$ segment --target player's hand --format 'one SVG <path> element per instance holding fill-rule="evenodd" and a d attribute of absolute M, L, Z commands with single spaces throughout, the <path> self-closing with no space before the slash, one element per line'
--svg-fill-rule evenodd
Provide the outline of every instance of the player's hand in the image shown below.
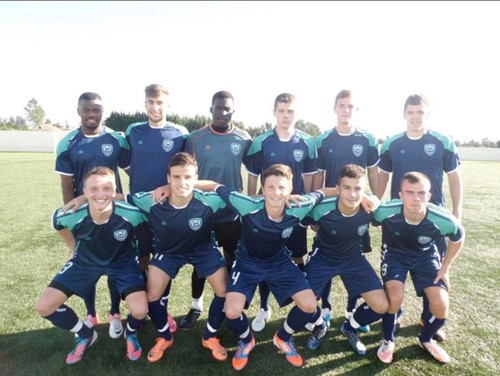
<path fill-rule="evenodd" d="M 307 198 L 304 197 L 300 195 L 294 195 L 296 194 L 292 195 L 289 195 L 286 200 L 285 204 L 287 208 L 291 208 L 292 206 L 292 204 L 296 204 L 297 206 L 301 207 L 301 202 L 307 201 Z"/>
<path fill-rule="evenodd" d="M 311 230 L 315 232 L 316 233 L 317 233 L 319 229 L 319 225 L 315 224 L 311 224 L 310 226 Z"/>
<path fill-rule="evenodd" d="M 370 213 L 377 209 L 380 204 L 380 200 L 375 196 L 364 194 L 362 199 L 361 204 L 364 210 L 368 213 Z"/>
<path fill-rule="evenodd" d="M 161 204 L 166 201 L 171 192 L 170 186 L 169 185 L 165 185 L 157 188 L 152 192 L 152 198 L 154 202 Z"/>
<path fill-rule="evenodd" d="M 449 293 L 451 289 L 450 279 L 449 281 L 449 275 L 448 271 L 444 271 L 440 269 L 437 274 L 435 279 L 432 283 L 437 284 L 439 280 L 442 280 L 444 283 Z"/>
<path fill-rule="evenodd" d="M 83 205 L 87 202 L 87 200 L 84 195 L 82 195 L 75 198 L 70 201 L 65 205 L 63 207 L 61 210 L 61 213 L 64 214 L 69 211 L 70 212 L 74 213 L 75 212 Z"/>

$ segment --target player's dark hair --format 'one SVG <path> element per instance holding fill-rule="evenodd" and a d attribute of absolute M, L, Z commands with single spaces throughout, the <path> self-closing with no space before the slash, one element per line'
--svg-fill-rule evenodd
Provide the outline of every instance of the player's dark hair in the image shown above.
<path fill-rule="evenodd" d="M 78 104 L 81 101 L 100 100 L 102 101 L 102 99 L 100 95 L 96 93 L 92 92 L 85 92 L 81 94 L 78 100 Z"/>
<path fill-rule="evenodd" d="M 234 101 L 234 97 L 233 96 L 230 92 L 226 91 L 219 91 L 215 93 L 212 98 L 212 106 L 216 99 L 230 99 Z"/>
<path fill-rule="evenodd" d="M 338 180 L 338 184 L 340 184 L 341 179 L 345 177 L 350 178 L 358 179 L 364 177 L 366 174 L 366 170 L 360 166 L 355 164 L 347 164 L 341 169 Z"/>
<path fill-rule="evenodd" d="M 347 98 L 351 98 L 355 97 L 355 94 L 350 90 L 343 89 L 336 95 L 335 100 L 334 107 L 337 106 L 339 100 L 342 99 Z"/>
<path fill-rule="evenodd" d="M 196 174 L 198 171 L 198 167 L 197 163 L 195 159 L 191 154 L 184 152 L 177 152 L 171 159 L 169 163 L 167 171 L 167 175 L 170 175 L 170 170 L 172 167 L 179 166 L 194 166 L 196 170 Z"/>
<path fill-rule="evenodd" d="M 429 105 L 429 102 L 427 98 L 422 94 L 411 94 L 406 100 L 404 106 L 404 112 L 406 112 L 407 107 L 410 105 L 419 105 L 423 104 L 427 106 Z"/>
<path fill-rule="evenodd" d="M 107 167 L 103 166 L 97 166 L 92 168 L 87 172 L 85 179 L 85 184 L 87 180 L 91 176 L 95 175 L 104 176 L 112 176 L 114 181 L 115 174 L 114 171 Z"/>
<path fill-rule="evenodd" d="M 292 171 L 291 170 L 289 166 L 282 164 L 274 164 L 265 169 L 261 175 L 261 186 L 264 186 L 267 177 L 272 176 L 281 176 L 291 181 L 293 177 Z"/>
<path fill-rule="evenodd" d="M 430 186 L 430 179 L 424 174 L 420 172 L 412 171 L 411 171 L 404 174 L 400 181 L 400 191 L 401 191 L 403 183 L 407 180 L 410 184 L 414 184 L 427 181 Z"/>
<path fill-rule="evenodd" d="M 284 103 L 289 104 L 294 103 L 296 99 L 295 96 L 289 93 L 282 93 L 277 96 L 274 102 L 274 109 L 276 109 L 279 103 Z"/>
<path fill-rule="evenodd" d="M 167 89 L 163 86 L 159 84 L 150 84 L 152 85 L 148 85 L 145 89 L 145 94 L 146 98 L 150 97 L 151 98 L 156 98 L 162 95 L 162 94 L 169 95 L 169 93 Z"/>

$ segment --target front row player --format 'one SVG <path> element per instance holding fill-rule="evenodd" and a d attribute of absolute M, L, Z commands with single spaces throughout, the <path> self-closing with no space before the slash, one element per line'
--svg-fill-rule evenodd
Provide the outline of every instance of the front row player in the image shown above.
<path fill-rule="evenodd" d="M 450 356 L 432 338 L 445 323 L 449 305 L 449 268 L 463 245 L 465 233 L 458 221 L 450 212 L 429 202 L 431 195 L 431 183 L 427 176 L 418 172 L 408 172 L 401 178 L 399 195 L 401 199 L 395 199 L 380 205 L 374 216 L 375 222 L 382 225 L 382 249 L 381 272 L 389 302 L 388 312 L 383 316 L 383 325 L 384 337 L 377 354 L 380 360 L 385 363 L 392 363 L 394 350 L 396 315 L 400 308 L 404 297 L 404 284 L 409 271 L 418 297 L 426 294 L 430 304 L 430 313 L 424 318 L 424 326 L 418 336 L 421 347 L 440 362 L 446 363 L 450 362 Z M 443 237 L 449 237 L 446 253 L 442 261 L 436 244 Z"/>
<path fill-rule="evenodd" d="M 36 302 L 36 309 L 41 316 L 61 328 L 77 334 L 75 348 L 67 355 L 66 364 L 73 364 L 80 361 L 88 348 L 97 341 L 97 332 L 80 320 L 72 309 L 63 303 L 73 294 L 83 297 L 93 288 L 101 276 L 106 275 L 115 282 L 121 295 L 125 299 L 130 311 L 125 332 L 127 356 L 133 362 L 140 357 L 142 350 L 137 339 L 137 331 L 144 323 L 148 310 L 144 281 L 138 264 L 137 253 L 133 243 L 135 229 L 146 221 L 146 217 L 136 208 L 123 202 L 115 201 L 116 191 L 115 175 L 108 167 L 95 167 L 89 171 L 85 179 L 83 191 L 88 202 L 74 213 L 62 214 L 60 209 L 56 210 L 52 219 L 53 227 L 57 230 L 73 256 L 58 273 Z"/>

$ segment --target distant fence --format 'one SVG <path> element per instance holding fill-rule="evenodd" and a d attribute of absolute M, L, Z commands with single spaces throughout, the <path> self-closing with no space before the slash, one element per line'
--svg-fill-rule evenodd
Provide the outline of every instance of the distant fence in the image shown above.
<path fill-rule="evenodd" d="M 0 152 L 56 152 L 57 145 L 60 140 L 70 132 L 68 131 L 0 131 Z M 483 160 L 500 161 L 500 148 L 466 147 L 457 149 L 460 156 L 461 160 Z"/>

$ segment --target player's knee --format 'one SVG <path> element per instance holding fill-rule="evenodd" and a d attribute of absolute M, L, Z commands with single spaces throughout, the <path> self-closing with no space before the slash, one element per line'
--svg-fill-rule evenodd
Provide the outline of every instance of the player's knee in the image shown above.
<path fill-rule="evenodd" d="M 239 307 L 238 307 L 231 305 L 226 305 L 225 310 L 225 314 L 228 319 L 233 320 L 239 318 L 241 315 L 243 310 Z"/>
<path fill-rule="evenodd" d="M 448 313 L 448 305 L 443 301 L 438 301 L 431 304 L 430 305 L 430 310 L 432 314 L 432 315 L 439 319 L 444 319 L 447 317 Z"/>
<path fill-rule="evenodd" d="M 128 308 L 130 309 L 130 313 L 134 318 L 138 320 L 142 320 L 145 319 L 148 313 L 148 310 L 147 305 L 141 305 L 143 304 L 135 306 Z"/>
<path fill-rule="evenodd" d="M 150 302 L 154 302 L 158 300 L 162 297 L 162 292 L 158 291 L 148 291 L 147 294 L 147 301 Z"/>
<path fill-rule="evenodd" d="M 44 299 L 41 299 L 41 298 L 36 301 L 35 306 L 36 311 L 38 312 L 40 316 L 44 317 L 48 316 L 54 312 L 55 311 L 48 302 Z"/>
<path fill-rule="evenodd" d="M 370 308 L 375 312 L 379 314 L 383 314 L 387 312 L 389 308 L 389 303 L 387 299 L 380 299 L 380 300 L 375 302 L 370 305 Z"/>

